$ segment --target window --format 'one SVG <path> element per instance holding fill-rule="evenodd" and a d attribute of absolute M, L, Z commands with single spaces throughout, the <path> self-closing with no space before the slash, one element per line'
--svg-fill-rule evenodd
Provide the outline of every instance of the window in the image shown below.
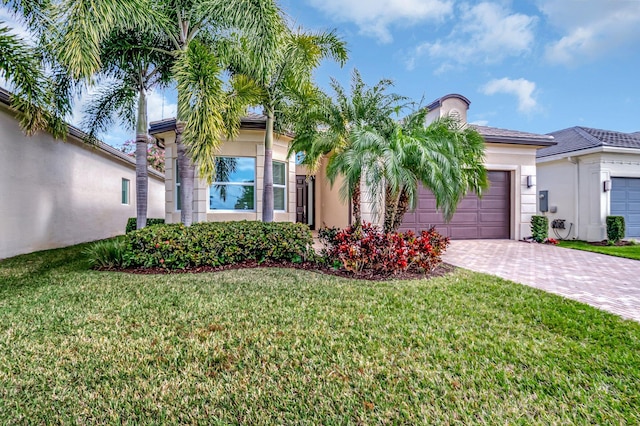
<path fill-rule="evenodd" d="M 127 179 L 122 178 L 122 187 L 121 198 L 122 204 L 127 205 L 129 204 L 129 197 L 130 181 Z"/>
<path fill-rule="evenodd" d="M 274 210 L 282 211 L 286 211 L 286 182 L 287 178 L 286 169 L 286 164 L 283 162 L 273 161 L 273 178 L 274 186 L 273 184 L 274 200 Z"/>
<path fill-rule="evenodd" d="M 180 211 L 181 209 L 181 184 L 180 180 L 178 164 L 178 160 L 176 158 L 175 163 L 175 169 L 174 167 L 175 173 L 174 172 L 175 180 L 175 201 L 176 211 Z"/>
<path fill-rule="evenodd" d="M 210 186 L 209 203 L 210 210 L 224 210 L 251 211 L 255 210 L 255 185 L 256 163 L 255 158 L 237 157 L 216 157 L 215 162 L 215 167 L 216 171 L 215 182 Z"/>

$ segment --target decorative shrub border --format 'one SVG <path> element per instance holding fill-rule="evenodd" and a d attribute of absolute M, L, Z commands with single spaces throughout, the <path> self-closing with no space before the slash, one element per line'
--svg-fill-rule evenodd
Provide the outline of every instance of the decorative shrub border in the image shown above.
<path fill-rule="evenodd" d="M 624 216 L 606 216 L 607 240 L 612 243 L 617 243 L 624 238 L 626 232 L 625 221 Z"/>
<path fill-rule="evenodd" d="M 136 230 L 137 226 L 137 218 L 133 217 L 128 219 L 125 231 L 127 234 L 131 232 Z M 165 223 L 165 219 L 159 218 L 147 218 L 147 226 L 150 226 L 158 224 L 163 224 Z"/>

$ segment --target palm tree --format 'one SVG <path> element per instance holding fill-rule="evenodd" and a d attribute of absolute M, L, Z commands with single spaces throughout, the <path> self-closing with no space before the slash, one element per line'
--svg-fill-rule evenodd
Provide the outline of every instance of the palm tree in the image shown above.
<path fill-rule="evenodd" d="M 67 128 L 64 122 L 64 117 L 70 110 L 69 98 L 56 99 L 56 86 L 51 76 L 45 72 L 45 67 L 54 68 L 51 62 L 47 62 L 46 51 L 37 46 L 33 46 L 20 37 L 11 33 L 9 27 L 0 22 L 0 72 L 12 87 L 12 95 L 11 104 L 20 114 L 20 125 L 29 136 L 39 130 L 46 130 L 52 133 L 54 137 L 65 137 Z M 12 1 L 4 0 L 3 2 L 21 21 L 25 22 L 33 34 L 41 36 L 43 27 L 48 21 L 48 2 L 40 0 L 32 0 Z"/>
<path fill-rule="evenodd" d="M 319 169 L 323 159 L 328 157 L 327 166 L 327 175 L 332 186 L 339 175 L 345 178 L 344 184 L 341 189 L 341 197 L 352 202 L 352 212 L 356 225 L 361 222 L 360 186 L 363 167 L 362 158 L 353 155 L 351 147 L 359 138 L 376 134 L 384 138 L 391 134 L 394 124 L 393 116 L 403 108 L 408 98 L 387 91 L 394 84 L 388 79 L 381 80 L 371 88 L 366 85 L 357 69 L 353 70 L 349 95 L 336 80 L 332 80 L 331 85 L 335 95 L 333 99 L 325 94 L 319 94 L 316 100 L 298 108 L 302 112 L 295 128 L 295 136 L 289 152 L 301 152 L 305 154 L 303 163 L 309 167 L 310 173 L 316 173 Z"/>
<path fill-rule="evenodd" d="M 101 55 L 102 70 L 98 77 L 105 82 L 85 112 L 84 127 L 89 128 L 89 138 L 94 139 L 97 132 L 107 131 L 112 124 L 116 115 L 125 123 L 135 128 L 135 135 L 137 229 L 141 229 L 146 226 L 147 216 L 148 182 L 148 172 L 147 149 L 149 141 L 148 131 L 147 98 L 149 91 L 156 87 L 166 86 L 170 81 L 173 56 L 167 52 L 171 47 L 163 34 L 119 29 L 113 31 L 102 44 Z"/>
<path fill-rule="evenodd" d="M 318 67 L 321 61 L 326 58 L 336 59 L 341 65 L 347 60 L 347 50 L 344 42 L 333 31 L 313 33 L 289 30 L 285 28 L 280 35 L 278 47 L 273 53 L 265 67 L 258 58 L 259 52 L 254 52 L 249 56 L 238 50 L 232 54 L 232 72 L 250 76 L 260 89 L 261 94 L 259 102 L 266 117 L 263 202 L 262 222 L 272 222 L 274 207 L 273 180 L 273 138 L 274 130 L 282 133 L 293 120 L 291 105 L 296 100 L 310 99 L 316 92 L 312 79 L 313 70 Z"/>
<path fill-rule="evenodd" d="M 384 194 L 384 228 L 386 232 L 395 232 L 401 224 L 405 213 L 416 205 L 419 183 L 433 192 L 436 202 L 436 208 L 441 210 L 446 221 L 451 220 L 458 204 L 467 193 L 472 191 L 479 195 L 488 187 L 486 170 L 483 164 L 484 154 L 484 140 L 478 132 L 450 118 L 439 119 L 425 127 L 426 108 L 410 114 L 403 121 L 395 123 L 391 136 L 385 137 L 374 131 L 365 131 L 356 138 L 347 157 L 354 157 L 360 159 L 366 185 L 376 194 Z M 374 214 L 380 215 L 380 208 L 377 197 L 372 197 Z"/>
<path fill-rule="evenodd" d="M 200 176 L 211 182 L 215 168 L 213 156 L 219 145 L 221 134 L 233 135 L 238 129 L 243 106 L 255 94 L 254 87 L 241 77 L 232 82 L 233 94 L 229 95 L 225 90 L 222 75 L 224 64 L 214 48 L 224 39 L 240 43 L 250 52 L 254 52 L 260 66 L 264 67 L 277 45 L 277 36 L 285 22 L 275 0 L 125 0 L 96 2 L 92 0 L 62 0 L 58 9 L 58 21 L 64 30 L 58 37 L 60 41 L 58 48 L 60 59 L 76 78 L 89 78 L 102 67 L 99 52 L 104 37 L 114 29 L 156 30 L 163 33 L 171 43 L 176 63 L 173 69 L 173 80 L 177 83 L 178 99 L 178 112 L 176 120 L 176 139 L 181 186 L 181 221 L 188 226 L 193 222 L 193 195 L 195 168 L 192 158 L 198 158 Z"/>

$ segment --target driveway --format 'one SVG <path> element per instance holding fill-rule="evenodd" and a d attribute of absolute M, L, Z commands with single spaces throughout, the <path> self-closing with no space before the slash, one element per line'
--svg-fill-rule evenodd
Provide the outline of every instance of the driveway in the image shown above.
<path fill-rule="evenodd" d="M 630 319 L 640 322 L 640 261 L 547 245 L 508 240 L 458 240 L 452 242 L 442 259 L 447 263 L 473 271 L 487 273 L 576 300 Z"/>

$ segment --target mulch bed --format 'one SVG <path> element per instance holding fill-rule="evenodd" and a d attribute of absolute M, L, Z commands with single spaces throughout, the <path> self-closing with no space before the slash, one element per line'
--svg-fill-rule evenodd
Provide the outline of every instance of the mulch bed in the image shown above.
<path fill-rule="evenodd" d="M 259 263 L 253 259 L 245 262 L 215 267 L 211 266 L 206 266 L 194 268 L 173 270 L 158 267 L 148 268 L 104 269 L 105 270 L 145 275 L 218 272 L 219 271 L 253 268 L 290 268 L 310 271 L 353 279 L 360 279 L 374 281 L 385 281 L 394 279 L 403 280 L 432 278 L 445 275 L 452 272 L 456 268 L 450 264 L 442 263 L 429 273 L 421 273 L 410 271 L 383 274 L 371 271 L 366 271 L 357 275 L 350 271 L 342 269 L 337 269 L 311 262 L 296 263 L 283 261 L 282 262 L 266 261 Z"/>

